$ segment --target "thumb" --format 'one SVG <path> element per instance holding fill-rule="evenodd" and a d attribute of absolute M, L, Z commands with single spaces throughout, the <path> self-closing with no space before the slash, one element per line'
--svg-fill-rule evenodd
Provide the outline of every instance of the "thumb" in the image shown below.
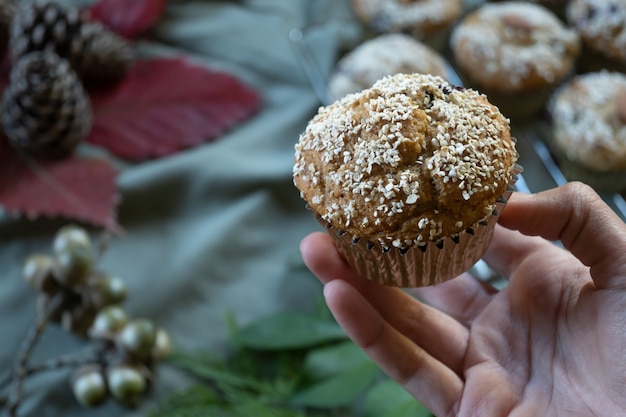
<path fill-rule="evenodd" d="M 591 274 L 597 288 L 626 287 L 626 225 L 602 200 L 592 188 L 581 183 L 573 182 L 560 187 L 533 195 L 516 193 L 512 197 L 502 213 L 498 223 L 510 229 L 517 230 L 526 235 L 541 236 L 549 240 L 560 240 L 566 248 L 583 263 L 591 268 Z"/>

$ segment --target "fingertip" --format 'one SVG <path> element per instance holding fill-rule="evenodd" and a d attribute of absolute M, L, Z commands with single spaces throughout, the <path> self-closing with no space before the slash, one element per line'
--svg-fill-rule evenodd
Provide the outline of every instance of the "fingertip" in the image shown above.
<path fill-rule="evenodd" d="M 321 232 L 314 232 L 304 237 L 300 242 L 299 248 L 300 252 L 304 259 L 308 259 L 315 250 L 316 242 L 318 238 L 316 235 Z"/>
<path fill-rule="evenodd" d="M 345 329 L 345 323 L 346 319 L 343 314 L 343 306 L 352 300 L 361 298 L 359 293 L 347 283 L 342 280 L 333 280 L 326 283 L 323 288 L 323 292 L 324 298 L 328 307 L 339 324 Z"/>
<path fill-rule="evenodd" d="M 323 240 L 328 236 L 321 232 L 313 232 L 303 238 L 300 243 L 300 248 L 301 252 L 305 251 L 309 249 L 313 246 L 313 247 L 322 240 Z"/>
<path fill-rule="evenodd" d="M 343 299 L 342 292 L 346 292 L 346 286 L 351 287 L 342 280 L 334 280 L 325 284 L 323 288 L 323 294 L 326 301 L 329 307 L 337 305 L 337 300 Z"/>
<path fill-rule="evenodd" d="M 323 283 L 339 278 L 348 280 L 355 279 L 356 273 L 345 261 L 339 253 L 331 238 L 327 234 L 320 232 L 315 232 L 305 237 L 300 244 L 300 249 L 304 263 Z"/>
<path fill-rule="evenodd" d="M 372 344 L 384 323 L 382 316 L 358 290 L 348 282 L 338 279 L 326 283 L 323 291 L 324 297 L 328 307 L 339 324 L 353 341 L 362 348 L 366 348 Z"/>
<path fill-rule="evenodd" d="M 332 244 L 329 240 L 328 236 L 321 232 L 315 232 L 306 236 L 301 240 L 299 248 L 303 259 L 308 268 L 316 265 L 330 248 L 332 248 Z"/>
<path fill-rule="evenodd" d="M 498 219 L 498 223 L 508 228 L 514 228 L 512 226 L 519 217 L 518 215 L 519 211 L 524 209 L 522 208 L 530 204 L 535 196 L 535 194 L 526 193 L 518 192 L 513 192 L 510 197 L 508 201 L 501 213 L 500 217 Z"/>

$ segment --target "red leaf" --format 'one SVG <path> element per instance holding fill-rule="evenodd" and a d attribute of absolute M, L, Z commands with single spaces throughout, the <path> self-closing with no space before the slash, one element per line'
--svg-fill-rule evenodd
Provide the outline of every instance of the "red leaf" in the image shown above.
<path fill-rule="evenodd" d="M 100 22 L 111 30 L 128 39 L 133 39 L 149 29 L 158 21 L 165 11 L 167 0 L 100 0 L 90 8 L 91 18 Z"/>
<path fill-rule="evenodd" d="M 252 115 L 260 106 L 260 99 L 256 93 L 226 73 L 212 71 L 200 66 L 190 64 L 184 60 L 168 58 L 137 62 L 124 79 L 111 90 L 90 93 L 95 117 L 93 127 L 87 141 L 106 148 L 120 157 L 136 161 L 169 155 L 182 149 L 192 147 L 206 141 L 214 140 L 225 131 Z"/>
<path fill-rule="evenodd" d="M 55 161 L 38 161 L 21 158 L 10 146 L 4 137 L 0 141 L 0 203 L 7 212 L 18 213 L 33 219 L 41 215 L 52 217 L 60 216 L 70 218 L 115 230 L 120 228 L 115 219 L 115 208 L 119 199 L 115 184 L 116 172 L 107 161 L 100 159 L 82 158 L 73 156 Z"/>

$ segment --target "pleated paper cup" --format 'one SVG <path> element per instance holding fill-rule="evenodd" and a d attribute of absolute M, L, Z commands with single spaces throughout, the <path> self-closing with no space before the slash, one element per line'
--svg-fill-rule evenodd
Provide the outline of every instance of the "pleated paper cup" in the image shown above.
<path fill-rule="evenodd" d="M 514 185 L 522 168 L 518 164 L 504 194 L 498 198 L 495 208 L 489 216 L 470 227 L 453 236 L 445 237 L 439 240 L 401 248 L 383 245 L 377 241 L 373 241 L 338 230 L 319 216 L 314 216 L 325 228 L 333 240 L 338 250 L 349 264 L 363 277 L 387 286 L 408 288 L 435 285 L 454 278 L 467 271 L 483 256 L 491 240 L 497 220 L 514 189 Z"/>

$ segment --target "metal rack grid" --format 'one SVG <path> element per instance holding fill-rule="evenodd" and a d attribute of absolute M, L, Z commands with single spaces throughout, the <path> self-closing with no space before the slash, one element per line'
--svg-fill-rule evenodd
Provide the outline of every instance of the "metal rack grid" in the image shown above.
<path fill-rule="evenodd" d="M 524 172 L 525 182 L 528 189 L 522 191 L 536 192 L 562 185 L 568 182 L 553 158 L 546 144 L 546 134 L 545 127 L 529 124 L 531 125 L 515 126 L 512 127 L 513 134 L 518 138 L 517 148 L 520 155 L 519 163 L 524 167 Z M 623 196 L 619 194 L 599 193 L 605 202 L 624 220 L 626 220 L 626 202 Z"/>

